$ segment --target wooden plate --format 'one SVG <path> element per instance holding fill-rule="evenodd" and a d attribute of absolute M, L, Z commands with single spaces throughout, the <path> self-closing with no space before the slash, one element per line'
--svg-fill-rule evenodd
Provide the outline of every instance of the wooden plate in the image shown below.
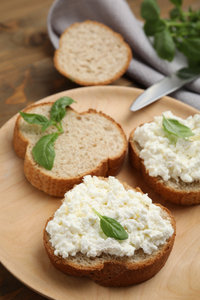
<path fill-rule="evenodd" d="M 177 222 L 177 235 L 172 252 L 165 266 L 156 276 L 142 284 L 126 288 L 108 288 L 102 287 L 85 278 L 77 278 L 65 275 L 56 270 L 50 263 L 43 246 L 42 237 L 43 228 L 46 220 L 61 205 L 61 199 L 51 197 L 37 190 L 26 181 L 23 172 L 23 161 L 16 156 L 12 147 L 12 137 L 16 115 L 2 127 L 0 131 L 1 146 L 0 151 L 0 234 L 0 258 L 3 265 L 15 276 L 25 284 L 42 295 L 55 299 L 105 299 L 135 299 L 175 299 L 199 299 L 200 291 L 200 241 L 199 237 L 200 227 L 199 217 L 200 213 L 200 206 L 186 207 L 180 207 L 164 203 L 173 213 Z M 169 97 L 165 97 L 141 111 L 133 113 L 129 111 L 130 103 L 143 91 L 132 88 L 109 86 L 107 87 L 96 87 L 80 88 L 60 93 L 46 98 L 41 101 L 57 100 L 60 96 L 67 95 L 78 101 L 73 106 L 76 110 L 81 111 L 93 108 L 100 110 L 108 114 L 121 124 L 128 136 L 131 130 L 140 123 L 150 121 L 154 115 L 160 115 L 163 111 L 170 110 L 183 118 L 198 111 Z M 154 201 L 162 201 L 150 190 L 146 187 L 140 175 L 129 166 L 126 161 L 118 177 L 133 186 L 140 185 L 144 191 L 149 193 Z"/>

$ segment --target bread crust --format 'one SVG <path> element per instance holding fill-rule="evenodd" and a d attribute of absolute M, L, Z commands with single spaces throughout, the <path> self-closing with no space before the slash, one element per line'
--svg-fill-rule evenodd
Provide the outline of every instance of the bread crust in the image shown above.
<path fill-rule="evenodd" d="M 35 187 L 40 190 L 50 195 L 57 197 L 63 197 L 66 191 L 72 188 L 76 184 L 80 183 L 83 177 L 90 174 L 91 175 L 103 176 L 116 175 L 119 171 L 123 163 L 127 150 L 127 141 L 126 136 L 120 124 L 119 124 L 110 117 L 102 112 L 98 112 L 93 109 L 89 109 L 89 110 L 78 114 L 83 115 L 89 113 L 96 113 L 100 115 L 114 123 L 117 127 L 123 139 L 123 149 L 119 154 L 114 157 L 103 160 L 93 169 L 78 176 L 69 178 L 58 178 L 52 174 L 51 176 L 45 173 L 43 168 L 38 165 L 33 159 L 31 152 L 26 150 L 29 148 L 29 142 L 23 135 L 20 129 L 20 120 L 21 116 L 19 115 L 16 121 L 14 130 L 13 139 L 13 143 L 14 149 L 16 153 L 19 157 L 24 159 L 24 172 L 25 176 L 30 183 Z M 53 104 L 52 102 L 46 102 L 32 105 L 23 110 L 24 112 L 28 112 L 34 107 Z"/>
<path fill-rule="evenodd" d="M 73 81 L 80 85 L 85 86 L 106 85 L 107 85 L 113 82 L 118 79 L 125 73 L 128 68 L 129 65 L 132 58 L 132 51 L 130 47 L 124 40 L 121 34 L 115 32 L 110 28 L 104 24 L 101 23 L 96 21 L 87 20 L 83 22 L 86 23 L 91 24 L 95 24 L 111 32 L 115 36 L 119 38 L 121 43 L 126 47 L 127 53 L 127 59 L 126 64 L 124 64 L 123 68 L 107 80 L 99 80 L 98 82 L 90 81 L 86 81 L 88 82 L 73 77 Z M 62 45 L 62 36 L 66 34 L 72 27 L 76 27 L 80 25 L 80 22 L 76 22 L 69 26 L 62 34 L 60 38 L 59 44 L 59 48 L 55 51 L 54 58 L 54 65 L 57 70 L 63 75 L 68 78 L 71 79 L 71 75 L 64 70 L 63 69 L 60 65 L 58 55 L 59 57 L 59 49 Z"/>
<path fill-rule="evenodd" d="M 167 182 L 163 180 L 160 176 L 154 177 L 155 176 L 150 176 L 148 171 L 145 167 L 144 160 L 139 157 L 139 151 L 140 153 L 139 145 L 133 140 L 133 136 L 135 131 L 135 129 L 130 133 L 129 142 L 129 157 L 131 165 L 142 173 L 142 175 L 147 184 L 165 200 L 175 204 L 187 206 L 190 205 L 195 205 L 200 203 L 200 182 L 197 182 L 193 184 L 189 183 L 183 183 L 180 178 L 179 184 L 172 180 L 167 181 Z"/>
<path fill-rule="evenodd" d="M 143 256 L 140 260 L 127 257 L 120 257 L 103 254 L 97 258 L 87 258 L 88 264 L 82 264 L 74 260 L 72 256 L 65 259 L 60 256 L 54 256 L 54 249 L 49 240 L 49 236 L 45 229 L 46 229 L 47 224 L 53 217 L 49 218 L 46 223 L 43 233 L 43 243 L 49 258 L 51 262 L 57 269 L 66 274 L 81 277 L 88 277 L 100 285 L 118 287 L 127 286 L 140 283 L 149 279 L 152 277 L 163 267 L 167 260 L 173 247 L 176 233 L 176 229 L 175 220 L 170 211 L 166 208 L 159 204 L 155 204 L 162 208 L 164 214 L 169 218 L 173 227 L 174 231 L 173 235 L 168 239 L 166 243 L 162 246 L 157 251 L 150 255 L 145 255 L 141 248 L 136 254 L 137 257 Z M 84 259 L 84 255 L 79 253 L 76 258 Z M 124 183 L 125 189 L 133 189 L 133 188 Z M 142 190 L 138 189 L 136 190 L 140 191 Z"/>

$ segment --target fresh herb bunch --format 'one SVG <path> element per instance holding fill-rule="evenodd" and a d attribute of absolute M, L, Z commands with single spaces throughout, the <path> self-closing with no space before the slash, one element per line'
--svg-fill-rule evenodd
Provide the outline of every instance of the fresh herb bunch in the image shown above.
<path fill-rule="evenodd" d="M 176 48 L 185 55 L 188 61 L 189 66 L 200 66 L 200 10 L 195 11 L 190 8 L 186 11 L 182 11 L 182 0 L 169 0 L 174 4 L 174 8 L 170 12 L 170 19 L 164 19 L 160 17 L 160 9 L 156 1 L 157 0 L 144 0 L 141 6 L 141 16 L 145 19 L 144 30 L 147 36 L 153 36 L 154 40 L 153 45 L 159 57 L 160 57 L 169 61 L 172 61 L 174 57 Z"/>
<path fill-rule="evenodd" d="M 103 216 L 94 209 L 93 210 L 95 213 L 100 219 L 100 225 L 102 230 L 107 237 L 111 237 L 117 240 L 124 240 L 128 238 L 128 234 L 119 222 L 112 218 L 105 216 Z"/>
<path fill-rule="evenodd" d="M 43 133 L 49 126 L 53 126 L 58 130 L 50 134 L 45 135 L 39 139 L 35 145 L 32 150 L 33 157 L 36 162 L 47 170 L 51 170 L 53 166 L 55 155 L 54 144 L 59 135 L 63 133 L 62 120 L 66 114 L 66 107 L 70 105 L 75 101 L 71 98 L 65 96 L 55 101 L 51 108 L 50 113 L 50 119 L 49 119 L 42 115 L 38 114 L 33 114 L 22 112 L 19 113 L 27 123 L 40 125 Z"/>
<path fill-rule="evenodd" d="M 184 138 L 182 139 L 188 138 L 194 135 L 190 128 L 182 124 L 177 120 L 175 119 L 167 118 L 163 115 L 162 125 L 166 136 L 170 141 L 170 142 L 175 143 L 177 142 L 178 138 Z"/>

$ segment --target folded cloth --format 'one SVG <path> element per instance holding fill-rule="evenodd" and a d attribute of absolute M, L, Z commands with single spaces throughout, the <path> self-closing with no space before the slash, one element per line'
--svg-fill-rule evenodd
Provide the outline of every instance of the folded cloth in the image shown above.
<path fill-rule="evenodd" d="M 59 38 L 63 31 L 70 25 L 76 22 L 81 22 L 88 19 L 97 21 L 105 24 L 115 31 L 120 33 L 131 47 L 133 52 L 133 58 L 127 71 L 127 74 L 137 82 L 147 87 L 153 84 L 159 80 L 182 67 L 186 66 L 187 62 L 185 58 L 181 53 L 178 53 L 172 63 L 161 59 L 157 55 L 149 40 L 144 33 L 141 22 L 136 19 L 125 0 L 56 0 L 50 9 L 47 21 L 48 31 L 49 37 L 54 47 L 58 49 L 59 42 Z M 200 110 L 200 78 L 180 89 L 170 95 L 175 98 L 184 102 Z"/>

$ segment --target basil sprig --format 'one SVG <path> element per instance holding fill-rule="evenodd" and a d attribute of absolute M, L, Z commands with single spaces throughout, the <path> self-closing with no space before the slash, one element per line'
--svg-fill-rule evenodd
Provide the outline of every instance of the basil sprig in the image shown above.
<path fill-rule="evenodd" d="M 40 125 L 43 133 L 49 126 L 53 126 L 57 128 L 56 132 L 46 135 L 40 138 L 32 150 L 33 157 L 36 162 L 43 167 L 48 170 L 52 169 L 55 157 L 55 153 L 54 146 L 55 142 L 59 135 L 63 133 L 62 120 L 66 114 L 66 107 L 70 105 L 75 101 L 69 97 L 65 96 L 55 101 L 51 108 L 50 113 L 50 119 L 49 119 L 42 115 L 38 114 L 31 114 L 23 112 L 20 112 L 20 114 L 27 123 L 32 124 Z"/>
<path fill-rule="evenodd" d="M 176 143 L 178 138 L 184 138 L 184 139 L 194 135 L 190 128 L 182 124 L 177 120 L 175 119 L 167 118 L 163 115 L 162 125 L 164 130 L 167 137 L 172 143 Z"/>
<path fill-rule="evenodd" d="M 93 210 L 95 213 L 100 219 L 100 225 L 102 230 L 107 237 L 111 237 L 117 240 L 124 240 L 128 238 L 128 234 L 119 222 L 112 218 L 105 216 L 103 216 L 94 209 Z"/>
<path fill-rule="evenodd" d="M 156 0 L 143 0 L 141 7 L 141 17 L 145 20 L 144 29 L 145 33 L 148 37 L 151 36 L 154 38 L 153 46 L 155 49 L 159 57 L 166 60 L 171 61 L 173 60 L 177 49 L 187 58 L 189 66 L 200 66 L 200 10 L 194 10 L 190 7 L 186 12 L 182 9 L 183 0 L 170 0 L 174 7 L 172 9 L 168 18 L 162 18 L 160 12 L 160 8 Z"/>

